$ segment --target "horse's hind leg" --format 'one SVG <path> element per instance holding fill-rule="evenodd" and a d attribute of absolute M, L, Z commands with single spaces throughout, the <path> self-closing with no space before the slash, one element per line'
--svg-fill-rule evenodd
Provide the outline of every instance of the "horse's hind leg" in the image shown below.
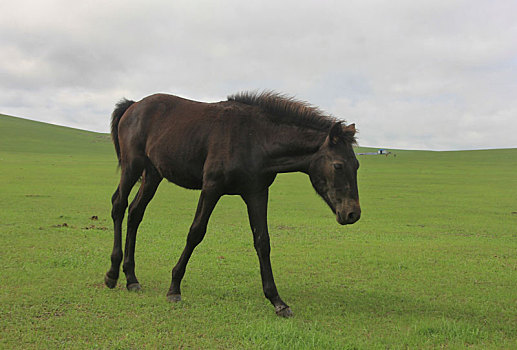
<path fill-rule="evenodd" d="M 140 167 L 127 167 L 123 166 L 119 185 L 112 198 L 112 211 L 111 213 L 114 225 L 114 241 L 113 250 L 111 256 L 111 266 L 105 276 L 105 283 L 109 288 L 113 288 L 116 286 L 119 275 L 119 271 L 123 256 L 122 249 L 122 225 L 124 214 L 128 204 L 128 198 L 130 191 L 141 175 L 143 169 Z"/>
<path fill-rule="evenodd" d="M 135 274 L 135 262 L 134 258 L 137 230 L 139 225 L 142 220 L 146 207 L 153 197 L 162 179 L 161 175 L 158 172 L 152 165 L 148 165 L 142 176 L 142 183 L 138 193 L 129 207 L 128 216 L 127 234 L 126 239 L 124 257 L 123 270 L 126 276 L 128 290 L 140 290 L 141 288 Z"/>

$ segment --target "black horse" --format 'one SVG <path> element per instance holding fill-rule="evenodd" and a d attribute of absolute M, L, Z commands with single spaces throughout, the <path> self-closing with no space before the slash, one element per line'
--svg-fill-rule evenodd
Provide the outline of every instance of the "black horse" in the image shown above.
<path fill-rule="evenodd" d="M 105 277 L 105 284 L 112 289 L 116 285 L 122 260 L 128 290 L 142 289 L 135 275 L 134 255 L 137 229 L 143 217 L 145 209 L 153 197 L 163 177 L 182 187 L 201 190 L 199 201 L 183 252 L 172 272 L 172 282 L 167 295 L 169 302 L 181 301 L 180 286 L 189 259 L 194 249 L 203 239 L 211 213 L 222 195 L 240 195 L 246 204 L 259 262 L 264 294 L 274 306 L 278 315 L 287 317 L 292 315 L 291 309 L 280 298 L 274 280 L 270 260 L 270 244 L 267 221 L 268 189 L 278 173 L 299 171 L 308 174 L 315 190 L 326 202 L 341 225 L 356 223 L 361 214 L 357 185 L 357 170 L 359 166 L 353 150 L 356 129 L 354 123 L 347 126 L 310 105 L 273 92 L 253 93 L 246 92 L 227 97 L 227 101 L 215 103 L 202 103 L 164 94 L 155 94 L 138 102 L 123 100 L 118 103 L 112 115 L 111 133 L 121 169 L 120 183 L 112 198 L 112 216 L 114 224 L 114 242 L 110 268 Z M 141 177 L 141 186 L 129 208 L 124 256 L 122 250 L 122 224 L 131 189 Z"/>

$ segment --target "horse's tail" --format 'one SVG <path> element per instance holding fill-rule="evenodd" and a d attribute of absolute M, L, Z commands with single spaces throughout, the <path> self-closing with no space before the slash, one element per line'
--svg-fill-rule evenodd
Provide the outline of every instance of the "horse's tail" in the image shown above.
<path fill-rule="evenodd" d="M 118 136 L 118 128 L 119 122 L 121 118 L 129 107 L 135 103 L 135 101 L 128 100 L 123 97 L 116 105 L 111 117 L 111 134 L 112 140 L 114 144 L 119 164 L 120 165 L 121 158 L 120 153 L 120 146 Z"/>

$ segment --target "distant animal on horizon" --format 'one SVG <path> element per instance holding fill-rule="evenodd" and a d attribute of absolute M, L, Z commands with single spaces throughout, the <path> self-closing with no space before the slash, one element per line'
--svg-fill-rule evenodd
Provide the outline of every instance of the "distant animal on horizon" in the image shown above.
<path fill-rule="evenodd" d="M 201 190 L 197 209 L 181 256 L 172 271 L 172 281 L 166 296 L 170 302 L 181 301 L 180 285 L 193 250 L 204 238 L 209 218 L 220 197 L 224 195 L 240 195 L 246 204 L 255 247 L 259 261 L 264 295 L 274 306 L 277 315 L 287 317 L 293 314 L 290 308 L 280 297 L 274 281 L 270 259 L 270 241 L 267 223 L 268 189 L 278 173 L 299 172 L 308 174 L 313 187 L 328 205 L 341 225 L 352 224 L 358 221 L 361 215 L 357 183 L 358 162 L 353 149 L 356 131 L 355 124 L 347 125 L 313 106 L 278 93 L 267 91 L 262 93 L 244 92 L 229 96 L 225 102 L 204 103 L 164 94 L 155 94 L 136 102 L 123 99 L 117 105 L 112 115 L 111 134 L 121 170 L 120 182 L 112 198 L 112 217 L 114 224 L 114 241 L 110 268 L 105 277 L 105 283 L 110 289 L 116 286 L 122 261 L 128 290 L 141 290 L 135 272 L 134 254 L 137 230 L 146 209 L 163 178 L 184 188 Z M 129 207 L 125 248 L 122 253 L 122 224 L 131 189 L 141 177 L 139 192 Z"/>

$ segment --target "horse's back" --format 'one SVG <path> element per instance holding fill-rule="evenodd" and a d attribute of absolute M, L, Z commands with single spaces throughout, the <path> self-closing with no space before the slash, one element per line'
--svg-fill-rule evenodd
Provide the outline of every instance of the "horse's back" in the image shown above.
<path fill-rule="evenodd" d="M 213 157 L 220 158 L 220 163 L 232 157 L 233 149 L 238 142 L 244 125 L 249 121 L 250 108 L 228 101 L 213 103 L 205 103 L 186 99 L 172 95 L 156 94 L 145 98 L 133 105 L 123 117 L 120 123 L 119 130 L 122 152 L 134 156 L 144 157 L 149 160 L 162 176 L 179 185 L 187 188 L 198 189 L 202 187 L 206 160 L 210 157 L 212 165 L 218 163 Z"/>

